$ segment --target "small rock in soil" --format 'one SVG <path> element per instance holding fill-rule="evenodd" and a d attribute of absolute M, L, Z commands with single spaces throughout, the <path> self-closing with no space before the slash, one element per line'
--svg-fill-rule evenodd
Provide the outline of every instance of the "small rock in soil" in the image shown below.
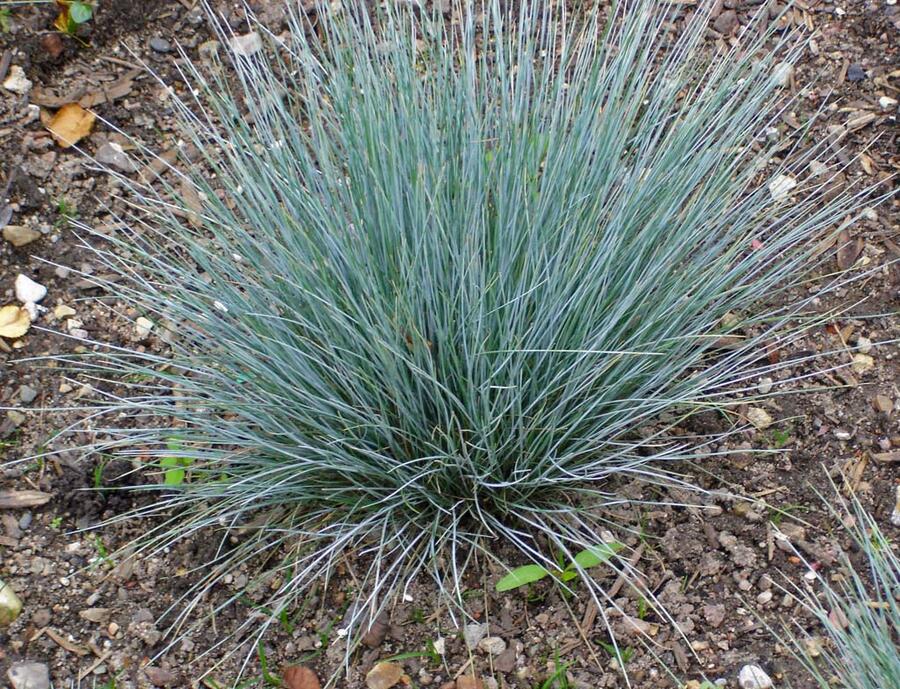
<path fill-rule="evenodd" d="M 165 39 L 161 37 L 152 37 L 149 42 L 150 48 L 156 52 L 163 53 L 168 53 L 171 49 L 171 44 Z"/>
<path fill-rule="evenodd" d="M 780 62 L 774 67 L 772 74 L 772 80 L 778 85 L 782 87 L 789 87 L 794 72 L 794 68 L 792 64 L 788 62 Z"/>
<path fill-rule="evenodd" d="M 2 230 L 3 238 L 17 248 L 22 247 L 40 238 L 41 234 L 39 231 L 25 226 L 15 225 L 8 225 Z"/>
<path fill-rule="evenodd" d="M 177 680 L 176 676 L 171 671 L 155 666 L 148 666 L 143 670 L 152 684 L 158 687 L 169 687 L 174 686 Z"/>
<path fill-rule="evenodd" d="M 772 680 L 762 668 L 754 664 L 748 664 L 741 668 L 739 673 L 738 680 L 741 689 L 769 689 L 774 686 Z"/>
<path fill-rule="evenodd" d="M 488 629 L 488 624 L 484 623 L 478 624 L 470 624 L 465 626 L 463 630 L 463 635 L 466 646 L 470 650 L 475 650 L 478 646 L 480 641 L 487 635 Z"/>
<path fill-rule="evenodd" d="M 724 605 L 720 604 L 712 604 L 710 605 L 705 605 L 702 609 L 702 611 L 706 621 L 711 627 L 716 628 L 720 626 L 724 620 L 726 615 L 726 609 Z"/>
<path fill-rule="evenodd" d="M 96 152 L 95 156 L 97 161 L 105 165 L 117 168 L 121 171 L 128 173 L 135 172 L 138 168 L 138 166 L 127 153 L 125 153 L 121 146 L 113 142 L 107 142 L 100 147 Z"/>
<path fill-rule="evenodd" d="M 26 95 L 30 90 L 33 84 L 26 76 L 24 71 L 19 65 L 12 65 L 9 70 L 9 74 L 3 83 L 3 88 L 19 95 Z"/>
<path fill-rule="evenodd" d="M 853 357 L 851 368 L 855 373 L 863 373 L 874 367 L 874 361 L 873 357 L 862 353 L 856 353 Z"/>
<path fill-rule="evenodd" d="M 137 338 L 141 340 L 145 339 L 150 333 L 155 324 L 149 319 L 143 316 L 137 318 L 135 322 L 135 329 Z M 378 622 L 377 619 L 373 625 L 373 629 Z M 382 633 L 381 639 L 383 642 L 384 636 Z"/>
<path fill-rule="evenodd" d="M 50 685 L 48 666 L 44 663 L 28 662 L 21 662 L 12 665 L 8 670 L 7 675 L 12 685 L 13 689 L 49 689 Z"/>
<path fill-rule="evenodd" d="M 38 394 L 38 391 L 31 387 L 27 385 L 22 385 L 19 389 L 18 394 L 21 401 L 26 404 L 29 404 L 35 400 Z"/>
<path fill-rule="evenodd" d="M 484 685 L 481 679 L 470 675 L 460 677 L 456 679 L 456 689 L 484 689 Z"/>
<path fill-rule="evenodd" d="M 798 185 L 796 180 L 789 176 L 781 174 L 775 177 L 768 183 L 768 188 L 773 199 L 777 201 L 786 199 L 789 195 L 791 190 Z"/>
<path fill-rule="evenodd" d="M 769 427 L 773 423 L 773 419 L 764 409 L 755 407 L 749 409 L 746 414 L 747 418 L 753 426 L 759 430 L 763 430 Z"/>
<path fill-rule="evenodd" d="M 759 393 L 763 395 L 768 394 L 772 390 L 774 383 L 771 377 L 764 377 L 760 379 L 758 386 Z"/>
<path fill-rule="evenodd" d="M 399 683 L 404 674 L 401 666 L 395 663 L 385 662 L 378 663 L 367 673 L 365 681 L 368 689 L 389 689 Z"/>
<path fill-rule="evenodd" d="M 881 109 L 887 111 L 895 110 L 898 106 L 898 102 L 896 99 L 886 96 L 880 97 L 878 102 Z"/>
<path fill-rule="evenodd" d="M 862 66 L 858 63 L 854 63 L 849 66 L 847 73 L 847 79 L 853 83 L 863 81 L 866 77 L 866 73 Z"/>
<path fill-rule="evenodd" d="M 108 608 L 89 608 L 80 611 L 79 615 L 81 618 L 94 623 L 104 623 L 108 621 L 110 616 L 110 612 Z"/>
<path fill-rule="evenodd" d="M 720 33 L 726 35 L 730 35 L 737 24 L 737 16 L 735 10 L 726 10 L 717 17 L 713 24 L 713 28 Z"/>
<path fill-rule="evenodd" d="M 515 644 L 512 644 L 498 655 L 494 662 L 494 668 L 501 673 L 510 673 L 515 669 L 517 657 L 515 646 Z"/>
<path fill-rule="evenodd" d="M 26 416 L 22 413 L 14 409 L 7 411 L 7 417 L 12 423 L 14 427 L 19 427 L 23 425 L 26 420 Z"/>
<path fill-rule="evenodd" d="M 893 410 L 894 404 L 890 398 L 884 395 L 876 395 L 873 405 L 877 411 L 888 414 Z"/>
<path fill-rule="evenodd" d="M 256 32 L 252 32 L 247 34 L 232 37 L 228 42 L 235 54 L 241 57 L 249 57 L 262 50 L 262 43 L 260 35 Z"/>
<path fill-rule="evenodd" d="M 16 299 L 24 304 L 34 304 L 41 301 L 47 295 L 47 288 L 34 281 L 23 274 L 19 274 L 16 279 L 14 284 Z"/>
<path fill-rule="evenodd" d="M 21 611 L 22 607 L 22 602 L 11 588 L 0 579 L 0 628 L 10 624 L 17 618 Z"/>
<path fill-rule="evenodd" d="M 495 636 L 482 638 L 478 644 L 478 648 L 489 655 L 494 656 L 498 656 L 506 650 L 507 646 L 506 642 L 501 637 Z"/>

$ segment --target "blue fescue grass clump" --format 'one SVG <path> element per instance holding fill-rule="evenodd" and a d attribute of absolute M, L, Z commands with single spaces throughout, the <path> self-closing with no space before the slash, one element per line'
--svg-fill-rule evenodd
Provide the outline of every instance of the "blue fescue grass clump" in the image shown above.
<path fill-rule="evenodd" d="M 802 157 L 789 150 L 773 160 L 766 135 L 783 95 L 774 78 L 776 63 L 794 60 L 803 45 L 789 39 L 768 53 L 758 38 L 707 59 L 700 53 L 708 18 L 699 11 L 677 37 L 668 30 L 669 9 L 654 2 L 625 2 L 606 19 L 593 6 L 571 17 L 547 3 L 527 0 L 511 11 L 491 1 L 458 5 L 453 23 L 398 2 L 376 18 L 356 3 L 318 11 L 315 28 L 296 15 L 288 42 L 265 34 L 265 51 L 234 54 L 210 73 L 187 66 L 192 93 L 178 101 L 186 138 L 201 154 L 171 187 L 127 181 L 135 211 L 117 249 L 97 253 L 121 277 L 110 288 L 170 333 L 171 355 L 106 350 L 81 363 L 97 377 L 124 380 L 129 394 L 109 391 L 105 445 L 159 465 L 166 480 L 149 480 L 160 499 L 140 514 L 165 516 L 147 535 L 145 549 L 161 548 L 199 532 L 222 542 L 196 587 L 172 609 L 185 615 L 223 574 L 266 554 L 266 606 L 280 611 L 351 552 L 358 599 L 374 607 L 402 592 L 419 572 L 430 573 L 451 598 L 461 596 L 461 574 L 473 557 L 493 558 L 504 543 L 547 567 L 601 541 L 603 506 L 618 500 L 607 484 L 612 477 L 664 482 L 666 461 L 703 455 L 709 448 L 670 439 L 667 421 L 638 434 L 667 411 L 677 421 L 700 409 L 717 408 L 761 373 L 761 342 L 795 332 L 800 303 L 783 303 L 814 262 L 814 249 L 858 203 L 848 195 L 821 201 L 831 175 L 810 178 Z M 352 639 L 365 615 L 346 622 Z M 179 196 L 199 196 L 186 214 Z"/>
<path fill-rule="evenodd" d="M 849 689 L 881 689 L 900 686 L 900 560 L 896 544 L 889 539 L 871 514 L 865 510 L 854 495 L 849 505 L 834 491 L 840 505 L 832 510 L 844 522 L 846 530 L 859 550 L 857 556 L 852 558 L 843 552 L 836 567 L 829 570 L 829 574 L 817 573 L 810 586 L 792 589 L 804 608 L 811 612 L 820 627 L 812 631 L 825 637 L 822 643 L 813 642 L 793 625 L 786 627 L 786 641 L 820 687 L 824 689 L 839 686 Z"/>

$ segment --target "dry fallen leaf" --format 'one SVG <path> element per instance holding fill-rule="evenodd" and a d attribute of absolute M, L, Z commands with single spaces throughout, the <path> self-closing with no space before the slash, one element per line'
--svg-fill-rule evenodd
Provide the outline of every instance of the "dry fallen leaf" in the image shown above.
<path fill-rule="evenodd" d="M 865 245 L 864 240 L 858 237 L 852 240 L 847 230 L 842 230 L 839 235 L 838 239 L 837 260 L 838 267 L 842 270 L 846 270 L 853 266 L 862 252 Z"/>
<path fill-rule="evenodd" d="M 41 491 L 32 490 L 14 491 L 9 491 L 5 490 L 0 492 L 0 509 L 18 509 L 39 506 L 45 504 L 51 499 L 52 495 Z"/>
<path fill-rule="evenodd" d="M 86 110 L 76 103 L 70 103 L 61 107 L 53 117 L 48 125 L 48 129 L 61 147 L 65 148 L 70 147 L 89 134 L 95 120 L 95 115 L 91 112 Z"/>
<path fill-rule="evenodd" d="M 8 305 L 0 308 L 0 337 L 15 338 L 23 336 L 29 330 L 31 319 L 27 310 L 16 305 Z"/>
<path fill-rule="evenodd" d="M 283 684 L 286 689 L 320 689 L 321 685 L 317 677 L 313 671 L 304 666 L 288 666 L 283 669 L 282 676 L 282 680 Z"/>

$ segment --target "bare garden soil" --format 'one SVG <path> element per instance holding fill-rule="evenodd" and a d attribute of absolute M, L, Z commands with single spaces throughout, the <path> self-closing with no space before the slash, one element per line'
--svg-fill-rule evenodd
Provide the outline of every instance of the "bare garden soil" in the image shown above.
<path fill-rule="evenodd" d="M 83 344 L 52 331 L 84 330 L 91 339 L 164 352 L 166 343 L 134 326 L 135 315 L 80 276 L 102 271 L 69 223 L 73 219 L 106 234 L 117 232 L 110 210 L 121 209 L 119 182 L 76 151 L 59 147 L 44 127 L 41 114 L 88 96 L 100 119 L 80 145 L 91 155 L 109 143 L 131 146 L 110 124 L 161 153 L 174 149 L 179 137 L 167 89 L 138 69 L 143 60 L 179 92 L 177 44 L 198 61 L 212 44 L 202 8 L 192 0 L 103 0 L 80 42 L 50 33 L 55 10 L 47 5 L 13 7 L 8 32 L 0 34 L 0 83 L 18 66 L 34 84 L 23 94 L 0 88 L 0 191 L 0 223 L 31 239 L 20 246 L 0 238 L 0 306 L 15 302 L 13 283 L 21 272 L 47 287 L 46 311 L 22 339 L 0 341 L 0 460 L 0 492 L 35 490 L 51 495 L 46 504 L 0 509 L 0 575 L 25 603 L 20 618 L 0 633 L 0 687 L 10 686 L 6 669 L 24 659 L 47 665 L 54 687 L 229 686 L 245 657 L 251 658 L 242 678 L 265 686 L 261 657 L 275 675 L 287 664 L 308 664 L 323 681 L 344 661 L 344 644 L 338 633 L 353 583 L 354 554 L 328 590 L 312 592 L 301 611 L 271 628 L 260 650 L 241 640 L 202 659 L 197 658 L 248 616 L 261 615 L 250 598 L 213 616 L 208 612 L 242 586 L 250 573 L 238 570 L 224 577 L 199 607 L 199 628 L 170 647 L 162 614 L 186 589 L 218 537 L 201 537 L 137 562 L 111 556 L 147 527 L 139 522 L 82 531 L 152 498 L 127 491 L 95 490 L 127 486 L 129 463 L 83 455 L 76 448 L 103 436 L 92 421 L 64 438 L 54 434 L 84 417 L 89 381 L 68 378 L 60 366 L 33 358 L 72 352 Z M 686 680 L 706 676 L 736 688 L 738 670 L 756 662 L 781 686 L 812 687 L 797 663 L 766 628 L 787 622 L 814 638 L 823 632 L 784 589 L 804 584 L 805 560 L 828 574 L 841 550 L 853 547 L 816 492 L 833 501 L 828 481 L 842 472 L 888 535 L 900 540 L 900 529 L 890 521 L 900 483 L 900 356 L 895 340 L 900 338 L 900 270 L 900 203 L 893 197 L 855 224 L 843 248 L 829 245 L 827 268 L 866 276 L 822 298 L 816 307 L 841 311 L 832 321 L 776 354 L 784 361 L 795 359 L 771 384 L 806 394 L 774 397 L 763 405 L 773 424 L 729 437 L 730 450 L 739 445 L 747 452 L 673 468 L 709 492 L 696 494 L 624 483 L 614 489 L 635 501 L 610 511 L 611 518 L 634 527 L 634 561 L 689 643 L 614 578 L 607 578 L 633 622 L 612 616 L 612 633 L 626 650 L 629 679 L 637 689 L 675 686 L 667 670 Z M 586 597 L 565 597 L 549 583 L 501 595 L 493 591 L 500 572 L 479 564 L 465 583 L 469 621 L 454 619 L 440 602 L 433 584 L 422 579 L 383 621 L 336 686 L 362 687 L 373 663 L 403 653 L 401 686 L 435 687 L 500 686 L 532 689 L 564 663 L 571 686 L 589 688 L 627 686 L 608 649 L 611 639 L 602 616 Z M 900 97 L 900 6 L 893 0 L 804 0 L 787 19 L 816 34 L 789 87 L 802 96 L 771 134 L 793 144 L 799 124 L 826 103 L 814 136 L 832 136 L 849 165 L 844 182 L 872 183 L 900 172 L 897 101 Z M 718 0 L 708 38 L 710 51 L 734 38 L 760 0 Z M 746 405 L 727 413 L 710 412 L 692 420 L 683 433 L 720 433 L 747 423 Z M 276 33 L 284 29 L 279 1 L 251 3 Z M 235 4 L 220 3 L 237 34 L 247 29 Z M 813 274 L 806 297 L 827 283 L 823 275 Z M 635 627 L 649 635 L 656 658 L 647 652 Z M 460 628 L 464 623 L 475 648 L 469 649 Z M 52 451 L 44 460 L 15 461 Z M 648 508 L 638 500 L 657 500 L 662 506 Z M 695 3 L 681 2 L 681 18 Z"/>

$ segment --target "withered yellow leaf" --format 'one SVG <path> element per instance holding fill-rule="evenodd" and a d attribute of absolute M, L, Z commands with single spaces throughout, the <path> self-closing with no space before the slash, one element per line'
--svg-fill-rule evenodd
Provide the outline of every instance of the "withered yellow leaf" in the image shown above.
<path fill-rule="evenodd" d="M 95 121 L 95 115 L 91 112 L 86 110 L 76 103 L 70 103 L 61 107 L 53 117 L 47 127 L 59 145 L 64 148 L 70 147 L 89 134 Z"/>
<path fill-rule="evenodd" d="M 8 305 L 0 308 L 0 336 L 10 338 L 15 338 L 20 337 L 26 333 L 30 326 L 30 316 L 27 310 L 15 305 Z"/>

